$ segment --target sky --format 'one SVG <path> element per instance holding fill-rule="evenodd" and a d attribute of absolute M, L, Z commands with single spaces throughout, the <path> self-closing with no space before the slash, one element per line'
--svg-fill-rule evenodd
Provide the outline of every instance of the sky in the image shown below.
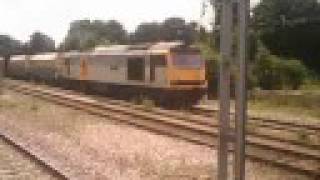
<path fill-rule="evenodd" d="M 52 37 L 57 43 L 61 42 L 65 36 L 68 30 L 71 21 L 81 19 L 97 19 L 106 20 L 115 19 L 121 22 L 129 32 L 133 32 L 137 25 L 142 22 L 158 21 L 158 22 L 162 21 L 168 17 L 176 16 L 184 18 L 188 21 L 193 20 L 206 25 L 211 21 L 209 15 L 200 19 L 201 9 L 201 4 L 202 0 L 115 0 L 117 1 L 111 0 L 0 0 L 0 19 L 1 25 L 0 30 L 0 34 L 7 34 L 12 36 L 17 39 L 24 41 L 28 40 L 31 34 L 35 31 L 41 31 Z M 255 5 L 256 0 L 251 0 Z"/>

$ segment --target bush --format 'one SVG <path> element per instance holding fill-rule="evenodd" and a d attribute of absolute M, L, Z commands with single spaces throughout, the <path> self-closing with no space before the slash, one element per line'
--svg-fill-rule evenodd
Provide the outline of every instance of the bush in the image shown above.
<path fill-rule="evenodd" d="M 207 60 L 206 63 L 206 78 L 208 82 L 208 93 L 209 99 L 211 99 L 215 97 L 217 97 L 218 90 L 219 72 L 219 66 L 217 61 L 213 60 Z"/>
<path fill-rule="evenodd" d="M 259 57 L 256 64 L 255 63 L 254 73 L 257 77 L 258 85 L 263 89 L 269 90 L 274 89 L 292 89 L 296 90 L 302 85 L 307 77 L 307 70 L 303 64 L 299 60 L 287 59 L 281 59 L 276 56 L 268 54 L 264 54 Z"/>
<path fill-rule="evenodd" d="M 284 60 L 286 61 L 282 61 L 282 75 L 284 79 L 282 80 L 284 85 L 291 88 L 292 89 L 296 90 L 300 88 L 301 84 L 302 86 L 307 76 L 307 70 L 303 64 L 298 60 Z"/>
<path fill-rule="evenodd" d="M 279 68 L 278 70 L 279 64 L 280 61 L 279 61 L 276 56 L 268 55 L 266 56 L 261 56 L 261 59 L 258 59 L 254 69 L 254 73 L 252 74 L 256 75 L 258 83 L 259 86 L 263 89 L 268 89 L 266 90 L 273 89 L 278 89 L 279 87 L 280 82 L 278 76 L 279 78 Z"/>

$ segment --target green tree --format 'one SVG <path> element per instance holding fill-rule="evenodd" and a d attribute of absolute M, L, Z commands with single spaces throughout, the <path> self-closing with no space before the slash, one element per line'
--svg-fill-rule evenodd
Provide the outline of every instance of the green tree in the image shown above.
<path fill-rule="evenodd" d="M 132 41 L 137 42 L 156 42 L 162 39 L 161 34 L 161 24 L 154 22 L 150 22 L 152 23 L 142 23 L 139 25 L 138 26 L 134 34 Z"/>
<path fill-rule="evenodd" d="M 187 44 L 191 44 L 195 42 L 197 34 L 197 29 L 196 31 L 197 23 L 193 22 L 187 23 L 186 22 L 183 18 L 175 17 L 170 17 L 172 18 L 168 18 L 161 23 L 151 22 L 144 22 L 140 24 L 137 28 L 135 32 L 131 37 L 130 39 L 134 42 L 154 42 L 162 40 L 163 41 L 172 41 L 179 40 L 183 41 Z"/>
<path fill-rule="evenodd" d="M 18 54 L 23 54 L 24 52 L 24 46 L 20 41 L 16 40 L 11 37 L 7 35 L 0 35 L 0 56 L 4 57 L 5 63 L 4 62 L 5 70 L 4 72 L 6 73 L 7 66 L 11 55 Z"/>
<path fill-rule="evenodd" d="M 55 43 L 53 39 L 47 35 L 43 33 L 36 31 L 38 32 L 34 32 L 30 37 L 29 46 L 30 50 L 28 51 L 33 54 L 41 52 L 48 52 L 55 51 Z"/>
<path fill-rule="evenodd" d="M 101 36 L 102 38 L 103 36 L 105 40 L 109 40 L 112 43 L 117 43 L 122 44 L 127 42 L 127 32 L 124 27 L 121 23 L 115 20 L 108 20 L 105 25 L 104 30 L 101 31 L 103 32 Z"/>
<path fill-rule="evenodd" d="M 66 50 L 70 50 L 89 49 L 94 47 L 98 45 L 111 44 L 109 43 L 119 44 L 127 42 L 127 32 L 124 28 L 122 24 L 117 21 L 113 20 L 108 21 L 96 20 L 91 21 L 89 20 L 78 20 L 70 23 L 70 28 L 64 41 L 60 46 L 60 49 Z"/>
<path fill-rule="evenodd" d="M 260 47 L 257 54 L 256 63 L 253 69 L 253 73 L 256 77 L 258 85 L 263 89 L 269 90 L 272 89 L 292 89 L 296 90 L 303 84 L 307 77 L 307 70 L 303 64 L 299 60 L 293 59 L 284 59 L 274 55 L 271 55 L 267 49 Z"/>
<path fill-rule="evenodd" d="M 183 18 L 175 17 L 170 17 L 172 18 L 167 18 L 162 24 L 162 31 L 161 35 L 163 40 L 167 41 L 178 40 L 182 40 L 186 42 L 184 43 L 190 44 L 194 42 L 195 40 L 196 29 L 195 29 L 197 24 L 195 23 L 186 23 L 186 22 Z"/>
<path fill-rule="evenodd" d="M 259 37 L 267 48 L 270 49 L 271 53 L 280 56 L 285 57 L 288 59 L 292 58 L 301 59 L 303 63 L 320 74 L 320 53 L 319 49 L 320 45 L 320 3 L 316 0 L 262 0 L 260 4 L 254 9 L 253 14 L 254 26 L 259 35 Z"/>
<path fill-rule="evenodd" d="M 16 40 L 11 37 L 7 35 L 0 35 L 0 56 L 6 56 L 16 54 L 22 54 L 24 50 L 24 46 L 20 41 Z"/>

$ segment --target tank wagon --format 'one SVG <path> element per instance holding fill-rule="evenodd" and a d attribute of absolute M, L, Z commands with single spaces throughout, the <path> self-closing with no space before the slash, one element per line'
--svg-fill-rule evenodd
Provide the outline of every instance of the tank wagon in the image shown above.
<path fill-rule="evenodd" d="M 9 65 L 7 66 L 8 70 L 7 68 L 8 75 L 14 78 L 21 79 L 26 79 L 27 74 L 26 67 L 27 69 L 26 63 L 30 57 L 27 55 L 15 55 L 10 57 Z"/>
<path fill-rule="evenodd" d="M 3 57 L 0 57 L 0 79 L 4 74 L 5 69 L 5 65 L 4 58 Z"/>
<path fill-rule="evenodd" d="M 207 84 L 205 77 L 205 62 L 201 59 L 199 49 L 192 47 L 188 47 L 179 42 L 161 42 L 163 43 L 136 45 L 115 45 L 107 47 L 98 47 L 92 51 L 82 52 L 49 53 L 30 56 L 25 56 L 24 62 L 19 64 L 17 59 L 10 62 L 10 68 L 13 67 L 17 71 L 23 73 L 28 77 L 33 79 L 53 81 L 67 88 L 77 89 L 81 88 L 87 91 L 123 99 L 129 99 L 139 97 L 155 100 L 156 104 L 167 105 L 191 105 L 196 103 L 206 92 Z M 16 69 L 21 66 L 25 67 L 20 70 Z"/>
<path fill-rule="evenodd" d="M 58 53 L 42 53 L 44 54 L 33 55 L 29 56 L 29 57 L 26 61 L 26 75 L 28 79 L 51 82 L 55 81 L 56 77 L 56 62 L 58 55 Z"/>

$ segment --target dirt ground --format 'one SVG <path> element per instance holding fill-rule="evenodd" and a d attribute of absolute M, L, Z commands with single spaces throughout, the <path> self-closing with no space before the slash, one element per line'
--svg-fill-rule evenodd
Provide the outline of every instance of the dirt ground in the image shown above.
<path fill-rule="evenodd" d="M 57 159 L 71 169 L 79 169 L 73 174 L 82 173 L 93 179 L 186 179 L 216 179 L 217 159 L 216 151 L 207 147 L 192 144 L 179 140 L 156 134 L 118 123 L 112 120 L 91 115 L 79 111 L 45 102 L 35 98 L 24 96 L 7 91 L 3 91 L 3 93 L 0 97 L 0 120 L 1 128 L 6 128 L 23 138 L 30 143 L 41 146 L 48 155 Z M 296 180 L 301 180 L 308 179 L 307 177 L 282 170 L 277 169 L 268 165 L 259 163 L 247 162 L 247 179 L 254 180 L 281 180 L 285 179 Z"/>

